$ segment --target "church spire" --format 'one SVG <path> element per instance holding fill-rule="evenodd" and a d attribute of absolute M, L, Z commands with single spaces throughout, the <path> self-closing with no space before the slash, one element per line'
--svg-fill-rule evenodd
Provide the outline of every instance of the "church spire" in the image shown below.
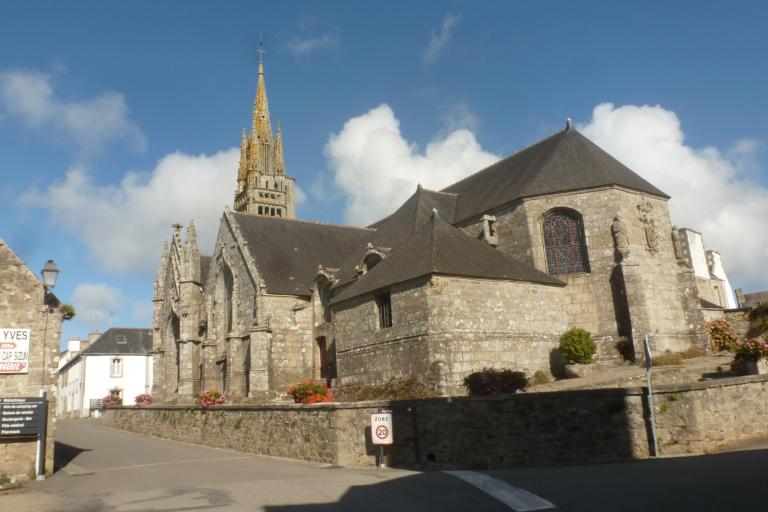
<path fill-rule="evenodd" d="M 275 162 L 274 164 L 275 174 L 285 175 L 285 166 L 283 153 L 282 136 L 282 132 L 280 123 L 278 123 L 277 133 L 275 143 L 274 154 L 275 152 Z"/>
<path fill-rule="evenodd" d="M 237 188 L 237 192 L 242 191 L 245 187 L 247 179 L 248 165 L 248 144 L 245 127 L 242 129 L 241 144 L 240 161 L 238 169 Z"/>
<path fill-rule="evenodd" d="M 257 86 L 252 119 L 252 137 L 257 138 L 262 145 L 272 145 L 272 129 L 270 119 L 266 88 L 264 76 L 263 59 L 264 50 L 263 45 L 260 40 L 259 53 L 259 60 Z"/>
<path fill-rule="evenodd" d="M 295 180 L 287 175 L 283 152 L 282 129 L 278 126 L 277 135 L 272 132 L 264 73 L 263 55 L 265 51 L 260 40 L 258 51 L 259 56 L 257 84 L 253 107 L 250 134 L 243 133 L 241 144 L 241 159 L 237 177 L 237 190 L 235 194 L 234 207 L 235 211 L 273 217 L 295 218 Z"/>

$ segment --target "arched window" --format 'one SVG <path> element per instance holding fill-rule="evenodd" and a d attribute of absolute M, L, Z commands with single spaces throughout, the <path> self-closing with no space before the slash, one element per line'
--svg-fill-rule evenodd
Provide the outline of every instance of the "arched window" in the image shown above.
<path fill-rule="evenodd" d="M 550 275 L 560 275 L 589 272 L 589 266 L 581 217 L 575 212 L 564 210 L 558 210 L 548 214 L 545 218 L 543 226 L 548 271 Z"/>

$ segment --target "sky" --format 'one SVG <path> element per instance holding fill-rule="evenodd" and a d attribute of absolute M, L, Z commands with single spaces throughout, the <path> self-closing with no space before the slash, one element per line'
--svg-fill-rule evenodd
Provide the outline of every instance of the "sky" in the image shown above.
<path fill-rule="evenodd" d="M 74 304 L 78 315 L 63 326 L 63 339 L 86 335 L 94 328 L 151 326 L 152 281 L 157 270 L 162 241 L 170 238 L 173 223 L 196 223 L 202 251 L 210 253 L 222 210 L 233 201 L 241 128 L 249 126 L 257 74 L 259 37 L 263 37 L 265 74 L 273 126 L 282 125 L 287 170 L 300 187 L 298 218 L 363 226 L 393 211 L 419 184 L 437 190 L 563 128 L 569 116 L 586 136 L 671 196 L 669 206 L 674 224 L 703 232 L 706 247 L 720 252 L 733 285 L 749 291 L 768 289 L 768 155 L 768 68 L 766 64 L 768 7 L 760 2 L 642 2 L 554 1 L 286 2 L 30 2 L 0 3 L 0 236 L 36 272 L 51 258 L 61 271 L 54 291 L 63 302 Z"/>

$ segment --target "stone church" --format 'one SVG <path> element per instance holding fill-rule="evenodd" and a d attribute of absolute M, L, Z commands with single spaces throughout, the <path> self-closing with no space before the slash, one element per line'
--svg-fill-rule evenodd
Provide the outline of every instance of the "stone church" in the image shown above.
<path fill-rule="evenodd" d="M 736 306 L 718 253 L 704 250 L 701 234 L 672 226 L 665 194 L 583 136 L 568 122 L 564 129 L 438 192 L 419 187 L 393 214 L 365 228 L 296 220 L 295 180 L 287 175 L 281 130 L 273 134 L 261 61 L 250 134 L 243 131 L 234 205 L 223 212 L 215 245 L 210 252 L 200 252 L 193 222 L 183 232 L 179 224 L 164 247 L 153 295 L 154 392 L 156 400 L 191 402 L 200 390 L 223 389 L 236 401 L 283 395 L 289 386 L 308 377 L 342 383 L 357 381 L 376 383 L 413 374 L 435 379 L 446 394 L 457 391 L 467 373 L 487 366 L 551 372 L 560 334 L 574 326 L 593 332 L 601 360 L 642 357 L 642 338 L 648 335 L 653 352 L 708 346 L 704 309 Z"/>

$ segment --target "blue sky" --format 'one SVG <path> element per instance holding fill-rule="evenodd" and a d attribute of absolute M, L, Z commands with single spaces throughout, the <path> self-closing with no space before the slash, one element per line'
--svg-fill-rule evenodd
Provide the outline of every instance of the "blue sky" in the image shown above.
<path fill-rule="evenodd" d="M 254 2 L 29 2 L 0 5 L 0 236 L 36 271 L 51 257 L 62 270 L 55 292 L 82 313 L 65 325 L 64 338 L 86 334 L 93 327 L 150 325 L 151 283 L 162 239 L 171 236 L 170 223 L 194 218 L 210 241 L 222 208 L 231 202 L 240 129 L 248 125 L 256 80 L 259 33 L 264 37 L 266 78 L 273 124 L 282 123 L 288 171 L 306 195 L 298 211 L 300 218 L 361 224 L 385 213 L 419 182 L 435 189 L 560 129 L 570 116 L 585 134 L 673 196 L 670 206 L 675 223 L 703 231 L 707 247 L 720 250 L 734 285 L 751 290 L 768 288 L 768 277 L 761 263 L 768 255 L 766 141 L 768 70 L 765 61 L 768 37 L 763 25 L 768 9 L 759 2 L 651 2 L 629 5 L 619 2 L 275 2 L 259 5 Z M 356 145 L 362 140 L 381 158 L 360 163 Z M 376 185 L 367 191 L 356 185 L 362 180 Z"/>

